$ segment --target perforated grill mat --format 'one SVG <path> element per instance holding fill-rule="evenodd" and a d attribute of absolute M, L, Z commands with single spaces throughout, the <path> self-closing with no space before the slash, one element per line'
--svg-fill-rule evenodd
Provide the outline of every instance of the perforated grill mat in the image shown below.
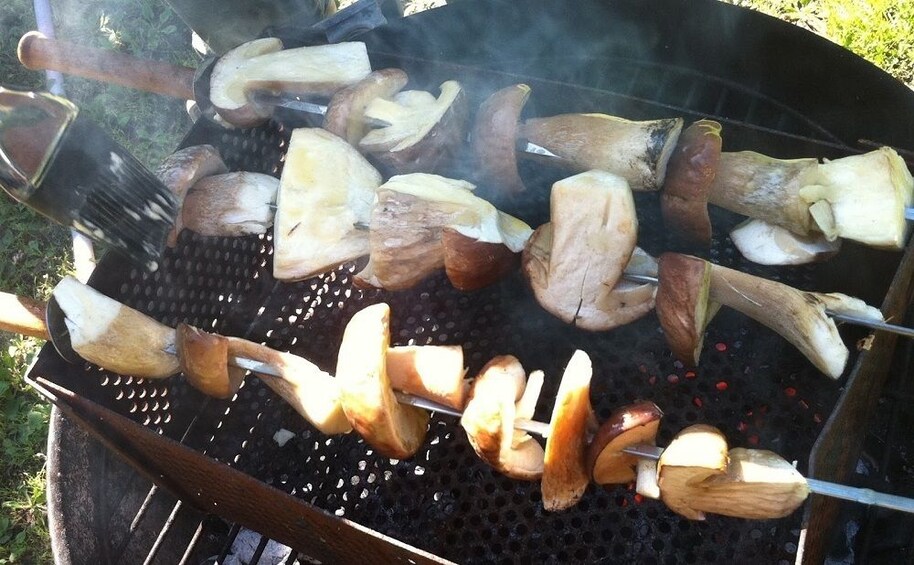
<path fill-rule="evenodd" d="M 679 429 L 698 422 L 719 426 L 733 446 L 769 448 L 798 463 L 802 472 L 813 443 L 840 392 L 840 385 L 817 372 L 797 351 L 771 331 L 733 311 L 722 311 L 710 324 L 699 370 L 688 370 L 671 357 L 654 314 L 612 332 L 588 333 L 563 324 L 538 307 L 518 274 L 476 293 L 454 291 L 443 275 L 434 276 L 413 290 L 401 293 L 363 292 L 350 288 L 356 265 L 346 265 L 322 276 L 292 284 L 275 282 L 271 276 L 272 237 L 204 238 L 184 230 L 175 249 L 168 252 L 159 271 L 147 275 L 108 255 L 91 282 L 105 293 L 172 326 L 184 321 L 209 331 L 241 336 L 305 356 L 332 373 L 345 322 L 361 307 L 384 300 L 391 304 L 393 344 L 462 344 L 470 376 L 495 354 L 514 354 L 528 370 L 543 369 L 548 377 L 535 417 L 548 422 L 561 371 L 575 349 L 585 350 L 593 360 L 592 402 L 601 419 L 618 406 L 643 398 L 656 402 L 666 412 L 657 442 L 664 446 Z M 545 513 L 538 484 L 507 480 L 479 461 L 454 418 L 433 415 L 427 440 L 410 461 L 393 461 L 376 455 L 356 434 L 328 437 L 318 433 L 252 375 L 232 401 L 209 400 L 188 386 L 182 375 L 160 382 L 120 376 L 89 366 L 66 366 L 47 350 L 41 355 L 39 370 L 74 391 L 321 508 L 448 559 L 463 562 L 561 562 L 605 559 L 651 563 L 747 562 L 794 562 L 801 514 L 767 523 L 711 516 L 706 523 L 681 519 L 657 501 L 643 500 L 629 488 L 589 487 L 581 503 L 564 513 Z M 274 123 L 257 130 L 226 132 L 200 121 L 186 143 L 205 141 L 218 146 L 231 169 L 279 174 L 289 130 Z M 834 274 L 867 267 L 869 254 L 848 253 L 821 267 L 786 270 L 762 269 L 741 260 L 725 237 L 714 242 L 711 260 L 809 289 L 844 290 L 856 279 Z M 656 255 L 666 244 L 653 195 L 638 196 L 642 246 Z M 526 171 L 532 191 L 526 216 L 542 216 L 550 172 Z M 282 427 L 296 434 L 283 448 L 272 437 Z M 715 225 L 732 224 L 733 218 L 718 214 Z M 842 329 L 852 349 L 857 333 Z"/>

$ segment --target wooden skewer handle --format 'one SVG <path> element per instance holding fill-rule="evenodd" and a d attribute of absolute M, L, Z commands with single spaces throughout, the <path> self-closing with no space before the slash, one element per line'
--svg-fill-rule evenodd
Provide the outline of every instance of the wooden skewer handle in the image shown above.
<path fill-rule="evenodd" d="M 12 332 L 48 340 L 49 336 L 45 322 L 45 304 L 34 300 L 3 292 L 0 292 L 0 329 Z"/>
<path fill-rule="evenodd" d="M 33 70 L 54 70 L 67 74 L 188 100 L 193 100 L 194 69 L 162 62 L 143 60 L 112 51 L 81 46 L 49 38 L 36 31 L 30 31 L 21 38 L 18 47 L 18 59 L 27 68 Z"/>

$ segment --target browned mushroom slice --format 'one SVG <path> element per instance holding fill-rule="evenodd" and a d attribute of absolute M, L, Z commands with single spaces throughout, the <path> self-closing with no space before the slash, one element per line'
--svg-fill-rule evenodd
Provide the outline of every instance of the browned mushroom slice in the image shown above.
<path fill-rule="evenodd" d="M 734 245 L 746 259 L 759 264 L 768 265 L 797 265 L 826 260 L 837 254 L 841 247 L 841 238 L 830 241 L 822 233 L 811 233 L 807 235 L 798 235 L 785 228 L 757 219 L 750 219 L 741 223 L 730 232 L 730 238 Z"/>
<path fill-rule="evenodd" d="M 334 94 L 329 103 L 323 122 L 323 128 L 344 139 L 355 147 L 368 131 L 368 126 L 365 119 L 365 110 L 369 103 L 376 98 L 389 99 L 403 88 L 408 83 L 408 76 L 404 71 L 394 68 L 389 68 L 375 71 L 359 82 L 343 89 Z"/>
<path fill-rule="evenodd" d="M 456 289 L 464 291 L 471 291 L 489 286 L 517 268 L 520 262 L 520 253 L 516 253 L 502 243 L 493 243 L 483 242 L 466 236 L 451 228 L 445 228 L 442 233 L 442 242 L 444 257 L 444 267 L 449 280 Z"/>
<path fill-rule="evenodd" d="M 533 439 L 514 445 L 514 423 L 516 415 L 515 403 L 523 394 L 526 379 L 524 369 L 514 356 L 499 356 L 487 363 L 473 382 L 461 422 L 474 449 L 481 459 L 506 476 L 521 480 L 536 480 L 543 474 L 544 449 Z"/>
<path fill-rule="evenodd" d="M 390 458 L 403 459 L 411 457 L 420 447 L 426 434 L 429 415 L 425 410 L 398 403 L 387 372 L 386 359 L 389 343 L 389 322 L 390 310 L 388 304 L 380 303 L 365 308 L 355 314 L 346 326 L 338 357 L 337 376 L 341 390 L 341 398 L 343 409 L 352 426 L 364 439 L 381 454 Z"/>
<path fill-rule="evenodd" d="M 359 143 L 359 148 L 373 156 L 382 163 L 399 173 L 432 172 L 438 170 L 439 165 L 453 158 L 466 137 L 468 110 L 466 96 L 458 82 L 448 81 L 441 84 L 438 99 L 426 91 L 401 91 L 390 99 L 376 98 L 369 103 L 365 111 L 366 117 L 390 124 L 367 133 Z"/>
<path fill-rule="evenodd" d="M 603 114 L 566 114 L 543 118 L 528 119 L 521 129 L 521 137 L 545 148 L 566 161 L 574 170 L 581 171 L 599 169 L 619 175 L 626 179 L 632 190 L 658 190 L 663 184 L 669 159 L 676 145 L 683 123 L 681 118 L 646 121 L 633 121 Z"/>
<path fill-rule="evenodd" d="M 548 511 L 560 511 L 574 506 L 583 495 L 590 480 L 590 473 L 586 464 L 586 453 L 587 434 L 597 427 L 589 398 L 589 390 L 592 371 L 591 361 L 585 352 L 579 350 L 574 353 L 565 370 L 557 393 L 550 423 L 549 435 L 546 444 L 544 469 L 541 487 L 544 507 Z"/>
<path fill-rule="evenodd" d="M 495 92 L 482 104 L 477 113 L 471 138 L 473 152 L 478 168 L 477 174 L 481 184 L 488 185 L 498 194 L 515 195 L 524 191 L 525 187 L 517 169 L 516 144 L 520 115 L 531 93 L 530 87 L 525 84 L 516 84 Z"/>
<path fill-rule="evenodd" d="M 712 229 L 707 206 L 711 184 L 716 175 L 721 153 L 721 127 L 719 123 L 709 120 L 699 120 L 684 130 L 679 138 L 678 144 L 670 159 L 661 197 L 661 210 L 665 225 L 686 242 L 695 244 L 710 245 L 711 241 Z"/>
<path fill-rule="evenodd" d="M 690 506 L 701 512 L 755 520 L 781 518 L 794 512 L 806 499 L 810 491 L 805 478 L 786 460 L 771 451 L 737 448 L 729 450 L 729 463 L 725 474 L 714 474 L 698 483 L 689 485 L 688 492 Z M 661 483 L 661 493 L 664 487 Z"/>
<path fill-rule="evenodd" d="M 221 57 L 214 67 L 210 83 L 210 99 L 219 114 L 230 124 L 240 127 L 255 126 L 269 118 L 272 113 L 272 107 L 261 107 L 251 102 L 248 97 L 249 92 L 256 89 L 271 90 L 300 94 L 329 95 L 366 77 L 372 71 L 364 43 L 353 42 L 303 47 L 283 50 L 283 43 L 277 38 L 262 38 L 245 43 L 231 50 Z"/>
<path fill-rule="evenodd" d="M 612 412 L 608 419 L 601 425 L 588 446 L 587 453 L 587 467 L 590 471 L 594 481 L 598 484 L 628 484 L 636 479 L 635 469 L 638 457 L 622 452 L 625 448 L 640 444 L 654 445 L 662 414 L 661 410 L 652 402 L 644 401 L 618 408 Z"/>
<path fill-rule="evenodd" d="M 235 337 L 226 336 L 229 355 L 246 358 L 269 365 L 279 372 L 280 377 L 256 373 L 266 385 L 293 407 L 296 411 L 320 432 L 327 435 L 346 433 L 352 430 L 341 404 L 339 381 L 306 359 L 291 353 L 278 351 L 261 344 Z"/>
<path fill-rule="evenodd" d="M 386 362 L 387 371 L 393 388 L 431 400 L 462 411 L 466 402 L 468 386 L 464 379 L 465 373 L 463 350 L 459 345 L 442 346 L 433 345 L 403 346 L 388 348 Z"/>
<path fill-rule="evenodd" d="M 356 275 L 356 284 L 395 290 L 410 288 L 429 275 L 445 266 L 446 253 L 450 255 L 449 263 L 457 284 L 467 288 L 475 288 L 510 270 L 500 262 L 511 263 L 513 254 L 521 250 L 532 230 L 523 222 L 499 211 L 491 204 L 472 193 L 473 185 L 464 181 L 426 174 L 412 174 L 393 177 L 379 188 L 370 226 L 370 261 L 364 270 Z M 447 227 L 477 244 L 458 247 L 453 245 L 445 251 L 444 231 Z M 485 243 L 505 246 L 509 253 L 498 252 L 497 261 L 484 256 L 490 249 Z M 470 273 L 463 271 L 469 265 L 485 266 L 485 271 Z"/>
<path fill-rule="evenodd" d="M 240 389 L 246 370 L 228 365 L 228 340 L 223 336 L 206 332 L 182 322 L 176 329 L 176 348 L 182 371 L 190 384 L 205 394 L 222 399 L 230 398 Z"/>
<path fill-rule="evenodd" d="M 274 205 L 280 181 L 271 175 L 251 172 L 233 172 L 205 177 L 196 183 L 185 198 L 182 213 L 183 226 L 202 235 L 232 237 L 265 233 L 274 221 Z"/>
<path fill-rule="evenodd" d="M 614 174 L 595 170 L 569 177 L 554 184 L 551 196 L 551 222 L 539 227 L 529 241 L 523 253 L 522 267 L 538 301 L 543 308 L 567 323 L 589 330 L 607 330 L 630 322 L 647 313 L 653 306 L 654 289 L 649 285 L 620 281 L 623 272 L 633 256 L 637 235 L 637 219 L 632 194 L 624 179 Z"/>
<path fill-rule="evenodd" d="M 703 259 L 675 253 L 664 253 L 659 260 L 659 281 L 656 298 L 656 309 L 658 318 L 668 344 L 675 357 L 690 366 L 697 367 L 707 325 L 719 308 L 718 304 L 710 302 L 711 264 Z"/>
<path fill-rule="evenodd" d="M 728 463 L 728 448 L 726 440 L 720 431 L 710 426 L 698 424 L 686 428 L 680 432 L 663 452 L 657 464 L 658 482 L 661 498 L 671 510 L 689 519 L 696 520 L 705 520 L 705 513 L 695 506 L 695 492 L 697 485 L 710 477 L 726 474 Z"/>
<path fill-rule="evenodd" d="M 63 311 L 72 347 L 83 359 L 116 373 L 148 378 L 165 378 L 180 371 L 179 361 L 175 355 L 165 352 L 175 346 L 175 330 L 160 323 L 150 317 L 112 299 L 68 275 L 60 281 L 53 291 L 53 296 Z"/>
<path fill-rule="evenodd" d="M 367 254 L 369 250 L 369 238 L 364 226 L 369 223 L 376 190 L 382 181 L 380 174 L 350 144 L 322 128 L 295 129 L 292 134 L 280 182 L 274 228 L 274 277 L 283 281 L 305 279 Z"/>
<path fill-rule="evenodd" d="M 181 209 L 186 193 L 201 179 L 208 176 L 227 173 L 228 169 L 222 160 L 218 151 L 212 145 L 198 145 L 184 148 L 166 157 L 156 171 L 156 175 L 163 184 L 176 196 L 178 207 L 175 224 L 167 239 L 168 246 L 173 247 L 176 243 L 178 233 L 182 230 Z"/>

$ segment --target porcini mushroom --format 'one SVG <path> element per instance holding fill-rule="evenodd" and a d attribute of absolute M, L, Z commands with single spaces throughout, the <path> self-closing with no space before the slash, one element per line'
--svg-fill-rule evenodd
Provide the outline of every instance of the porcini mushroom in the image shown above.
<path fill-rule="evenodd" d="M 575 505 L 583 495 L 590 480 L 591 475 L 586 464 L 587 435 L 597 427 L 589 396 L 592 368 L 590 359 L 585 352 L 579 350 L 574 353 L 565 370 L 558 390 L 550 421 L 545 453 L 544 468 L 541 487 L 544 507 L 546 511 L 560 511 Z"/>
<path fill-rule="evenodd" d="M 607 330 L 630 322 L 646 314 L 653 307 L 655 290 L 652 285 L 620 281 L 622 274 L 632 257 L 637 237 L 637 219 L 633 197 L 627 183 L 622 177 L 603 171 L 594 170 L 564 179 L 553 185 L 550 206 L 551 222 L 540 226 L 529 240 L 522 257 L 522 268 L 540 305 L 561 320 L 587 330 Z"/>
<path fill-rule="evenodd" d="M 458 345 L 414 345 L 408 346 L 391 347 L 387 350 L 386 361 L 387 372 L 394 389 L 419 396 L 462 411 L 466 402 L 468 387 L 464 379 L 466 371 L 464 365 L 463 348 Z"/>
<path fill-rule="evenodd" d="M 745 258 L 758 264 L 767 265 L 800 265 L 827 259 L 835 255 L 841 248 L 841 239 L 828 240 L 823 233 L 811 232 L 807 235 L 798 235 L 783 227 L 757 219 L 750 219 L 741 223 L 730 232 L 730 238 L 734 245 Z"/>
<path fill-rule="evenodd" d="M 513 196 L 525 191 L 525 187 L 517 168 L 516 145 L 520 115 L 531 93 L 530 87 L 525 84 L 516 84 L 497 91 L 484 101 L 477 112 L 471 136 L 471 146 L 477 167 L 477 175 L 481 184 L 490 186 L 495 193 Z"/>
<path fill-rule="evenodd" d="M 182 228 L 181 209 L 186 194 L 200 179 L 213 175 L 227 173 L 228 169 L 222 160 L 218 151 L 212 145 L 196 145 L 181 149 L 166 157 L 156 171 L 156 176 L 176 197 L 178 209 L 174 226 L 167 239 L 167 246 L 173 247 Z"/>
<path fill-rule="evenodd" d="M 217 236 L 232 237 L 265 233 L 274 221 L 274 206 L 280 181 L 273 176 L 252 172 L 233 172 L 208 176 L 199 180 L 186 195 L 181 213 L 183 226 L 204 236 Z"/>
<path fill-rule="evenodd" d="M 323 129 L 312 128 L 293 130 L 279 187 L 274 227 L 274 254 L 273 275 L 278 280 L 298 280 L 314 276 L 328 269 L 369 253 L 369 239 L 367 231 L 362 228 L 369 223 L 376 190 L 381 183 L 381 176 L 356 150 L 342 139 Z"/>
<path fill-rule="evenodd" d="M 543 147 L 564 160 L 566 165 L 577 171 L 599 169 L 613 173 L 625 178 L 632 190 L 657 191 L 663 184 L 669 159 L 677 143 L 683 124 L 682 118 L 677 118 L 648 121 L 632 121 L 604 114 L 564 114 L 545 118 L 533 118 L 526 121 L 519 132 L 521 137 Z"/>
<path fill-rule="evenodd" d="M 904 211 L 914 200 L 914 180 L 900 156 L 892 149 L 884 147 L 871 152 L 820 163 L 815 159 L 780 160 L 752 152 L 723 153 L 709 196 L 710 202 L 735 212 L 781 226 L 799 235 L 821 232 L 830 240 L 840 237 L 855 240 L 868 245 L 894 249 L 902 248 L 909 233 Z"/>
<path fill-rule="evenodd" d="M 696 507 L 695 486 L 710 477 L 726 473 L 728 465 L 728 448 L 726 440 L 721 432 L 712 426 L 698 424 L 687 427 L 677 434 L 661 455 L 657 465 L 657 474 L 661 500 L 673 511 L 691 520 L 705 520 L 705 513 Z"/>
<path fill-rule="evenodd" d="M 468 111 L 466 97 L 459 83 L 455 81 L 447 81 L 441 84 L 438 98 L 425 91 L 401 91 L 390 99 L 375 98 L 366 107 L 364 115 L 369 118 L 390 124 L 370 131 L 359 141 L 359 148 L 398 173 L 435 172 L 441 163 L 453 157 L 466 137 Z"/>
<path fill-rule="evenodd" d="M 669 161 L 660 201 L 664 225 L 685 242 L 695 244 L 710 245 L 711 241 L 712 229 L 707 206 L 711 184 L 716 175 L 721 153 L 721 127 L 719 123 L 709 120 L 699 120 L 684 130 L 680 136 L 676 147 Z"/>
<path fill-rule="evenodd" d="M 369 130 L 365 117 L 366 106 L 376 98 L 389 99 L 402 89 L 408 83 L 408 76 L 404 71 L 394 68 L 389 68 L 374 71 L 362 80 L 335 93 L 328 104 L 322 127 L 338 136 L 354 146 L 356 146 Z"/>
<path fill-rule="evenodd" d="M 277 90 L 288 93 L 329 96 L 341 88 L 353 84 L 366 77 L 372 71 L 364 42 L 349 42 L 296 48 L 283 50 L 283 43 L 278 38 L 262 38 L 245 43 L 231 50 L 221 57 L 213 68 L 210 84 L 210 99 L 217 112 L 230 124 L 240 127 L 255 126 L 269 118 L 272 113 L 272 107 L 262 107 L 250 101 L 248 95 L 252 89 Z"/>
<path fill-rule="evenodd" d="M 255 372 L 265 384 L 288 403 L 304 418 L 320 432 L 327 435 L 346 433 L 353 430 L 344 412 L 341 400 L 341 382 L 306 359 L 291 353 L 278 351 L 264 345 L 240 338 L 226 336 L 229 355 L 253 360 L 269 365 L 279 372 L 279 377 Z"/>
<path fill-rule="evenodd" d="M 711 263 L 691 256 L 673 253 L 663 253 L 659 260 L 659 282 L 656 297 L 656 312 L 667 342 L 676 358 L 691 366 L 697 366 L 707 325 L 719 308 L 718 304 L 710 302 L 711 272 Z"/>
<path fill-rule="evenodd" d="M 53 290 L 53 297 L 63 311 L 71 345 L 80 357 L 105 369 L 121 374 L 147 378 L 165 378 L 180 371 L 178 358 L 165 350 L 174 348 L 176 339 L 175 330 L 158 322 L 146 315 L 110 298 L 70 276 L 65 276 Z"/>
<path fill-rule="evenodd" d="M 543 475 L 544 451 L 541 445 L 527 435 L 526 440 L 515 443 L 514 421 L 517 417 L 516 404 L 524 395 L 526 376 L 522 365 L 514 356 L 497 356 L 486 364 L 473 382 L 461 422 L 471 444 L 481 459 L 506 476 L 520 480 L 536 480 Z"/>
<path fill-rule="evenodd" d="M 410 458 L 419 448 L 425 438 L 429 416 L 425 410 L 398 403 L 387 372 L 386 357 L 389 345 L 389 327 L 390 307 L 383 302 L 365 308 L 356 313 L 347 324 L 339 352 L 336 377 L 340 385 L 342 407 L 350 423 L 366 442 L 384 456 L 399 459 Z"/>
<path fill-rule="evenodd" d="M 246 370 L 228 365 L 228 340 L 223 336 L 206 332 L 182 322 L 176 329 L 176 349 L 182 371 L 190 384 L 205 394 L 220 399 L 230 398 L 240 389 Z"/>
<path fill-rule="evenodd" d="M 464 181 L 433 175 L 416 173 L 396 176 L 380 187 L 370 223 L 370 261 L 363 271 L 355 275 L 358 285 L 397 290 L 410 288 L 433 272 L 449 265 L 456 284 L 465 289 L 479 288 L 507 272 L 515 260 L 514 255 L 522 250 L 532 230 L 523 222 L 499 211 L 491 204 L 473 194 L 474 185 Z M 445 237 L 445 229 L 449 229 L 466 238 Z M 483 243 L 504 247 L 507 251 L 498 250 Z"/>
<path fill-rule="evenodd" d="M 826 308 L 876 321 L 884 321 L 880 311 L 867 305 L 858 299 L 837 293 L 827 294 L 801 291 L 784 284 L 757 277 L 718 265 L 711 264 L 710 300 L 735 309 L 771 328 L 799 349 L 817 368 L 830 377 L 836 379 L 842 374 L 849 355 L 833 321 L 826 313 Z"/>
<path fill-rule="evenodd" d="M 649 401 L 642 401 L 618 408 L 612 412 L 607 420 L 602 423 L 588 445 L 586 455 L 587 467 L 594 482 L 601 485 L 612 484 L 627 484 L 637 479 L 635 470 L 638 459 L 636 456 L 625 453 L 623 449 L 636 445 L 655 445 L 657 431 L 663 414 L 657 405 Z"/>

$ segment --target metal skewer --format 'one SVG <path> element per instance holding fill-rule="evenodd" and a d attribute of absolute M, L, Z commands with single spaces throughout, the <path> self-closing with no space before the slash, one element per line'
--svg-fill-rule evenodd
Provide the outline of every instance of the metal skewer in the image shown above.
<path fill-rule="evenodd" d="M 811 492 L 822 495 L 874 506 L 887 508 L 914 514 L 914 499 L 877 492 L 873 490 L 847 486 L 814 479 L 807 478 L 806 482 Z M 462 412 L 426 399 L 397 391 L 394 395 L 400 403 L 460 418 Z M 261 374 L 279 377 L 279 373 L 270 365 L 240 357 L 231 357 L 228 363 Z M 515 419 L 515 428 L 542 437 L 549 437 L 549 424 L 527 419 Z M 627 453 L 642 458 L 658 460 L 663 452 L 663 448 L 647 445 L 637 445 L 622 449 Z"/>
<path fill-rule="evenodd" d="M 891 332 L 906 337 L 914 337 L 914 329 L 884 322 L 836 312 L 830 310 L 826 310 L 826 314 L 836 320 L 874 329 Z M 630 281 L 658 285 L 660 280 L 655 276 L 624 273 L 623 278 Z"/>

